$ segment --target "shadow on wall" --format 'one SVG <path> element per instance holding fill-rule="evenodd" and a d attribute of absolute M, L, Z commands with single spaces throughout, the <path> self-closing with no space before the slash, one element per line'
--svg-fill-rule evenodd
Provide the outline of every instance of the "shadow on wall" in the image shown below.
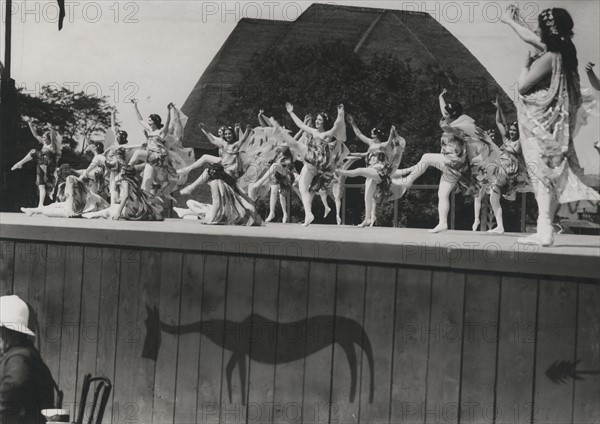
<path fill-rule="evenodd" d="M 157 360 L 161 342 L 161 332 L 180 335 L 192 333 L 199 333 L 204 335 L 216 344 L 233 353 L 226 366 L 226 375 L 230 403 L 232 398 L 231 383 L 232 374 L 237 364 L 239 369 L 242 393 L 242 404 L 246 403 L 247 358 L 263 364 L 278 364 L 292 362 L 306 357 L 336 343 L 344 350 L 348 361 L 351 375 L 350 402 L 354 402 L 357 385 L 358 365 L 355 345 L 361 348 L 366 355 L 370 370 L 370 379 L 369 402 L 373 403 L 374 389 L 374 364 L 372 347 L 369 338 L 361 324 L 348 318 L 325 315 L 311 317 L 305 320 L 287 323 L 278 323 L 255 313 L 240 322 L 225 320 L 207 320 L 179 326 L 170 325 L 160 320 L 159 309 L 146 306 L 147 311 L 146 328 L 146 337 L 142 357 L 153 360 Z"/>

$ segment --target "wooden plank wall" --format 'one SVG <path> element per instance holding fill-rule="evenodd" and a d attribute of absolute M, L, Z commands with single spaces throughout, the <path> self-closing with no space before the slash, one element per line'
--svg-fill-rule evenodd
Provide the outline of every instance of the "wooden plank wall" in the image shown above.
<path fill-rule="evenodd" d="M 37 312 L 38 347 L 65 395 L 64 405 L 74 410 L 84 373 L 107 376 L 115 384 L 104 423 L 396 423 L 557 423 L 598 424 L 600 417 L 600 282 L 535 278 L 495 274 L 291 260 L 284 260 L 183 252 L 24 242 L 1 240 L 0 295 L 19 294 Z M 165 326 L 156 360 L 142 358 L 149 308 L 156 308 Z M 179 333 L 172 329 L 191 324 Z"/>

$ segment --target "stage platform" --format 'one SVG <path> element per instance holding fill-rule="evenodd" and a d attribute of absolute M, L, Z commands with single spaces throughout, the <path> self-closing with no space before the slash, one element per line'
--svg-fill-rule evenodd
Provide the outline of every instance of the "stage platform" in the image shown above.
<path fill-rule="evenodd" d="M 401 424 L 412 423 L 475 424 L 598 424 L 600 420 L 600 236 L 557 235 L 555 248 L 542 248 L 517 245 L 518 234 L 497 235 L 455 231 L 431 235 L 426 229 L 366 228 L 289 224 L 272 224 L 260 227 L 205 226 L 196 221 L 135 222 L 27 217 L 21 214 L 0 214 L 0 295 L 17 294 L 29 303 L 38 321 L 30 324 L 38 336 L 41 353 L 65 396 L 65 406 L 73 416 L 84 373 L 107 376 L 114 384 L 104 423 L 255 423 Z"/>
<path fill-rule="evenodd" d="M 87 245 L 112 245 L 133 248 L 171 249 L 231 255 L 344 262 L 421 266 L 427 267 L 590 278 L 600 278 L 600 236 L 557 235 L 554 246 L 549 248 L 521 245 L 516 242 L 523 234 L 511 233 L 500 235 L 488 234 L 484 232 L 450 231 L 433 235 L 425 229 L 391 228 L 384 227 L 360 228 L 351 226 L 313 225 L 307 227 L 297 224 L 269 223 L 262 227 L 251 227 L 204 225 L 196 220 L 171 219 L 161 222 L 143 222 L 50 218 L 39 216 L 28 217 L 23 214 L 1 213 L 0 218 L 0 238 L 9 239 L 66 243 L 83 243 Z"/>

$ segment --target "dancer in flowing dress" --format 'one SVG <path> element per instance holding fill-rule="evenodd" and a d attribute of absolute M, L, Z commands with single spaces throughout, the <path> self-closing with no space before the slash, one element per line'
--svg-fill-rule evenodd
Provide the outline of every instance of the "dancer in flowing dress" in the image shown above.
<path fill-rule="evenodd" d="M 398 186 L 397 190 L 402 195 L 428 168 L 432 166 L 442 171 L 438 192 L 438 206 L 439 224 L 429 232 L 436 233 L 448 230 L 447 219 L 450 208 L 450 195 L 453 189 L 458 186 L 464 195 L 477 196 L 481 189 L 481 177 L 489 167 L 495 163 L 500 155 L 500 150 L 483 130 L 476 126 L 475 121 L 463 112 L 462 104 L 455 102 L 446 103 L 444 97 L 448 90 L 444 89 L 439 97 L 440 109 L 443 115 L 440 126 L 444 132 L 441 139 L 441 154 L 428 153 L 423 156 L 417 165 L 396 172 L 392 178 L 392 184 Z"/>
<path fill-rule="evenodd" d="M 583 174 L 574 149 L 573 138 L 586 118 L 581 116 L 589 112 L 587 100 L 582 94 L 579 78 L 577 52 L 572 40 L 574 23 L 569 13 L 561 8 L 544 9 L 538 16 L 538 28 L 534 31 L 519 23 L 519 11 L 517 5 L 509 5 L 501 20 L 511 27 L 521 39 L 535 48 L 537 52 L 533 55 L 529 51 L 518 81 L 519 91 L 517 106 L 522 149 L 528 168 L 538 206 L 537 230 L 535 234 L 519 239 L 520 243 L 549 246 L 554 242 L 553 219 L 559 204 L 582 200 L 599 201 L 600 195 L 581 181 L 579 176 Z"/>
<path fill-rule="evenodd" d="M 89 141 L 86 150 L 92 152 L 94 156 L 91 162 L 86 169 L 75 170 L 76 174 L 85 182 L 87 183 L 91 191 L 107 199 L 109 198 L 110 173 L 106 166 L 106 158 L 104 152 L 104 147 L 103 143 L 95 141 Z"/>
<path fill-rule="evenodd" d="M 341 185 L 335 174 L 335 170 L 340 167 L 350 152 L 344 143 L 346 139 L 344 106 L 340 104 L 338 108 L 338 116 L 332 125 L 330 117 L 325 113 L 318 114 L 315 123 L 315 128 L 308 127 L 293 111 L 295 107 L 290 103 L 286 103 L 286 109 L 297 126 L 310 136 L 306 145 L 295 139 L 285 132 L 280 132 L 291 150 L 297 155 L 303 159 L 304 165 L 300 174 L 299 187 L 303 205 L 305 210 L 305 217 L 304 226 L 308 226 L 314 219 L 312 212 L 312 201 L 315 193 L 331 187 L 336 198 L 336 207 L 339 200 L 338 213 L 338 224 L 342 224 L 339 215 L 341 207 Z"/>
<path fill-rule="evenodd" d="M 80 216 L 85 213 L 90 213 L 105 209 L 109 206 L 108 202 L 100 196 L 92 191 L 83 181 L 70 174 L 66 179 L 61 195 L 62 200 L 46 206 L 42 206 L 35 208 L 21 208 L 21 211 L 25 213 L 29 216 L 39 214 L 51 217 L 62 217 L 66 218 Z"/>
<path fill-rule="evenodd" d="M 497 97 L 493 103 L 496 108 L 496 124 L 504 142 L 501 148 L 501 153 L 496 166 L 491 166 L 486 169 L 487 175 L 484 189 L 480 190 L 480 195 L 475 198 L 475 220 L 472 231 L 476 231 L 480 223 L 481 198 L 488 191 L 490 196 L 490 203 L 496 219 L 497 225 L 494 229 L 490 229 L 487 233 L 504 234 L 504 227 L 500 197 L 502 196 L 508 200 L 515 200 L 517 192 L 525 192 L 531 190 L 526 164 L 522 157 L 522 153 L 518 123 L 514 122 L 508 125 Z"/>
<path fill-rule="evenodd" d="M 142 189 L 137 179 L 136 171 L 134 167 L 127 165 L 122 168 L 115 182 L 119 197 L 119 202 L 97 212 L 84 213 L 82 216 L 89 219 L 100 218 L 116 220 L 155 221 L 163 221 L 162 212 L 163 208 L 162 201 L 159 197 L 148 192 Z"/>
<path fill-rule="evenodd" d="M 53 199 L 56 182 L 56 168 L 62 152 L 62 137 L 48 123 L 42 136 L 39 135 L 31 120 L 27 120 L 31 133 L 42 146 L 40 150 L 33 149 L 24 157 L 11 168 L 11 171 L 22 168 L 24 164 L 32 160 L 36 162 L 36 184 L 38 188 L 38 207 L 43 207 L 47 193 Z"/>
<path fill-rule="evenodd" d="M 358 138 L 364 143 L 368 145 L 366 156 L 367 167 L 350 170 L 339 170 L 340 175 L 351 177 L 361 176 L 366 178 L 365 187 L 365 220 L 357 227 L 374 226 L 376 218 L 376 205 L 383 202 L 394 198 L 394 188 L 391 184 L 391 174 L 398 169 L 406 144 L 406 140 L 398 135 L 394 126 L 391 127 L 388 140 L 383 143 L 384 133 L 378 128 L 372 128 L 370 139 L 362 133 L 351 115 L 348 115 L 348 120 Z"/>

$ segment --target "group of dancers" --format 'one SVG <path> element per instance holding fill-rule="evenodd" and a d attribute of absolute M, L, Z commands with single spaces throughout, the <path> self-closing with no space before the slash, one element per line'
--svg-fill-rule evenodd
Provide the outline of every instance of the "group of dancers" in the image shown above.
<path fill-rule="evenodd" d="M 362 133 L 355 119 L 339 104 L 336 119 L 323 112 L 300 119 L 291 103 L 286 103 L 286 110 L 299 130 L 294 135 L 262 110 L 258 113 L 259 127 L 222 126 L 214 136 L 201 124 L 203 133 L 219 150 L 218 156 L 204 155 L 196 161 L 192 150 L 181 147 L 187 117 L 170 103 L 165 124 L 156 113 L 144 120 L 134 100 L 134 108 L 146 138 L 143 146 L 129 147 L 127 133 L 116 126 L 113 111 L 112 128 L 116 142 L 108 147 L 97 141 L 88 144 L 95 157 L 87 169 L 75 170 L 66 165 L 57 166 L 61 148 L 61 137 L 49 125 L 41 137 L 30 121 L 31 131 L 42 144 L 41 150 L 33 150 L 12 168 L 19 168 L 28 161 L 36 160 L 39 207 L 21 209 L 29 215 L 42 214 L 49 216 L 143 220 L 162 220 L 164 203 L 176 190 L 191 196 L 201 185 L 209 184 L 212 195 L 212 205 L 188 200 L 185 208 L 173 208 L 181 218 L 199 218 L 206 224 L 264 225 L 255 205 L 259 196 L 268 195 L 270 200 L 269 222 L 274 219 L 277 200 L 281 202 L 284 222 L 289 221 L 288 208 L 291 192 L 298 192 L 304 208 L 304 226 L 310 225 L 314 219 L 312 204 L 316 193 L 323 201 L 326 216 L 330 211 L 326 197 L 333 194 L 339 225 L 344 179 L 350 177 L 365 177 L 365 218 L 359 227 L 374 226 L 377 205 L 401 197 L 428 168 L 434 167 L 441 171 L 438 195 L 438 224 L 431 232 L 436 233 L 448 230 L 449 195 L 457 188 L 474 199 L 475 213 L 474 232 L 478 228 L 482 197 L 488 193 L 497 224 L 490 232 L 502 234 L 504 230 L 500 198 L 515 199 L 515 192 L 534 191 L 538 207 L 537 232 L 518 242 L 546 246 L 553 244 L 553 219 L 558 204 L 583 200 L 600 201 L 600 195 L 580 181 L 581 172 L 573 146 L 573 137 L 597 104 L 590 92 L 580 88 L 576 48 L 572 42 L 574 24 L 566 9 L 545 9 L 538 17 L 538 27 L 533 31 L 520 16 L 518 6 L 510 5 L 502 17 L 502 22 L 510 26 L 521 39 L 537 50 L 528 56 L 519 78 L 518 121 L 507 123 L 498 99 L 494 100 L 497 128 L 503 139 L 500 147 L 465 113 L 460 102 L 446 102 L 446 89 L 439 95 L 441 139 L 441 153 L 426 153 L 416 165 L 399 169 L 406 142 L 393 125 L 387 134 L 380 128 L 373 128 L 368 136 Z M 351 153 L 346 145 L 346 122 L 367 148 L 366 153 Z M 196 168 L 204 170 L 195 181 L 185 187 L 189 173 Z M 595 89 L 598 80 L 589 64 L 586 70 Z M 364 158 L 367 166 L 351 169 L 355 162 Z M 56 202 L 44 207 L 46 193 Z M 293 164 L 298 161 L 304 163 L 299 174 Z"/>

